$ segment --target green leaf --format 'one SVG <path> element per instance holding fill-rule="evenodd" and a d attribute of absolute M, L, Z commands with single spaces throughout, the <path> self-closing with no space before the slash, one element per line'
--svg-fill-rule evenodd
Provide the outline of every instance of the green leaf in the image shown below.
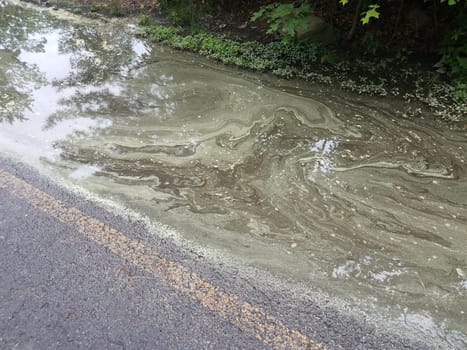
<path fill-rule="evenodd" d="M 262 8 L 256 12 L 253 13 L 251 19 L 249 19 L 253 22 L 259 19 L 264 17 L 265 11 L 265 10 L 266 9 Z"/>
<path fill-rule="evenodd" d="M 268 28 L 268 33 L 272 33 L 271 34 L 278 31 L 279 27 L 279 22 L 276 22 L 271 24 L 269 30 Z"/>
<path fill-rule="evenodd" d="M 271 18 L 277 19 L 288 16 L 292 13 L 294 9 L 294 5 L 292 4 L 281 4 L 277 6 L 271 14 Z"/>
<path fill-rule="evenodd" d="M 349 1 L 350 0 L 341 0 L 339 1 L 341 5 L 345 6 Z"/>
<path fill-rule="evenodd" d="M 465 34 L 461 28 L 454 30 L 451 35 L 451 38 L 453 41 L 457 41 L 465 35 Z"/>
<path fill-rule="evenodd" d="M 311 13 L 312 12 L 312 8 L 311 8 L 310 4 L 306 3 L 302 3 L 295 11 L 296 17 L 305 16 Z"/>
<path fill-rule="evenodd" d="M 467 70 L 467 58 L 460 57 L 456 57 L 457 61 L 457 62 L 459 65 L 463 70 Z"/>
<path fill-rule="evenodd" d="M 309 20 L 307 18 L 303 17 L 304 18 L 300 18 L 296 19 L 295 24 L 295 31 L 308 28 L 309 24 Z"/>
<path fill-rule="evenodd" d="M 366 11 L 362 13 L 361 23 L 364 25 L 368 24 L 371 18 L 375 18 L 378 19 L 380 15 L 381 14 L 377 11 L 380 6 L 376 4 L 371 4 L 373 5 L 369 5 L 367 10 Z"/>
<path fill-rule="evenodd" d="M 288 21 L 283 27 L 283 31 L 286 36 L 293 37 L 295 36 L 296 24 L 292 21 Z"/>
<path fill-rule="evenodd" d="M 448 5 L 451 6 L 453 6 L 460 2 L 460 0 L 447 0 L 448 1 Z M 446 0 L 441 0 L 440 2 L 442 3 L 446 2 Z M 466 2 L 467 4 L 467 1 Z"/>

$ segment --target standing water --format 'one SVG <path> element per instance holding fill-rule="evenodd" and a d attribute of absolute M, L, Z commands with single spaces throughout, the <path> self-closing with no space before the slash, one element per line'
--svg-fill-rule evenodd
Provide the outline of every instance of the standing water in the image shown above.
<path fill-rule="evenodd" d="M 434 123 L 428 117 L 412 121 L 396 116 L 397 101 L 369 99 L 341 93 L 320 93 L 318 88 L 237 71 L 136 39 L 131 26 L 122 21 L 98 22 L 0 0 L 0 155 L 12 156 L 58 174 L 67 184 L 75 184 L 106 199 L 119 203 L 153 220 L 173 227 L 188 241 L 233 257 L 240 262 L 310 285 L 336 297 L 358 300 L 379 312 L 447 348 L 464 348 L 467 343 L 467 129 Z"/>

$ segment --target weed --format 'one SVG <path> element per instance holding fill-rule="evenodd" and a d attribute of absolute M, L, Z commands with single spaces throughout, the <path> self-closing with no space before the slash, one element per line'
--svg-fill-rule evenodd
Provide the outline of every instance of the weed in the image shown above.
<path fill-rule="evenodd" d="M 147 14 L 143 13 L 139 15 L 138 19 L 138 23 L 142 26 L 149 26 L 151 23 L 151 19 Z"/>
<path fill-rule="evenodd" d="M 119 17 L 123 17 L 125 14 L 125 12 L 123 8 L 120 0 L 112 0 L 109 6 L 110 15 L 112 16 Z"/>
<path fill-rule="evenodd" d="M 102 12 L 108 9 L 108 5 L 104 3 L 93 3 L 92 5 L 91 3 L 90 10 L 92 12 Z"/>

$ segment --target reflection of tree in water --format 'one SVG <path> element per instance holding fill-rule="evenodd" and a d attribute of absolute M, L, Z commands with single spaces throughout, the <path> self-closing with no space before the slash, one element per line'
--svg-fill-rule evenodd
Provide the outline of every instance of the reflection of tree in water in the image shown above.
<path fill-rule="evenodd" d="M 92 118 L 108 117 L 113 119 L 121 117 L 125 119 L 150 115 L 161 120 L 162 119 L 170 118 L 175 112 L 179 104 L 187 104 L 184 100 L 187 97 L 183 94 L 176 95 L 171 91 L 171 87 L 166 85 L 174 78 L 163 73 L 153 77 L 155 78 L 147 85 L 142 89 L 140 80 L 147 72 L 145 68 L 139 70 L 137 74 L 132 74 L 131 78 L 127 81 L 110 82 L 99 85 L 87 85 L 73 91 L 73 94 L 67 95 L 58 101 L 60 108 L 48 118 L 46 128 L 51 128 L 63 120 L 72 118 L 76 116 L 84 116 Z"/>
<path fill-rule="evenodd" d="M 97 86 L 103 83 L 113 75 L 126 75 L 130 69 L 139 63 L 140 56 L 134 50 L 135 39 L 122 23 L 100 23 L 72 24 L 67 21 L 58 19 L 45 12 L 4 3 L 0 4 L 0 120 L 7 119 L 11 121 L 22 118 L 26 109 L 30 109 L 32 102 L 32 94 L 34 90 L 49 83 L 60 91 L 67 87 L 76 90 L 76 97 L 70 99 L 75 100 L 82 97 L 81 91 L 86 85 Z M 69 57 L 71 68 L 65 78 L 48 82 L 44 73 L 39 71 L 37 66 L 21 61 L 20 53 L 46 53 L 46 44 L 51 35 L 58 36 L 58 55 L 65 55 Z M 53 52 L 49 54 L 52 62 L 56 57 L 57 53 Z M 56 113 L 52 116 L 57 122 L 57 115 L 67 116 L 63 113 Z M 66 101 L 62 101 L 62 105 L 67 105 Z"/>
<path fill-rule="evenodd" d="M 22 50 L 32 52 L 39 52 L 43 46 L 43 40 L 35 40 L 31 38 L 31 34 L 38 33 L 45 33 L 51 29 L 57 28 L 61 25 L 60 21 L 51 22 L 49 18 L 42 12 L 10 4 L 0 3 L 0 23 L 1 27 L 0 34 L 0 50 L 17 51 Z"/>
<path fill-rule="evenodd" d="M 44 84 L 44 76 L 40 73 L 36 67 L 20 61 L 19 56 L 22 50 L 32 52 L 43 52 L 44 48 L 44 40 L 30 39 L 31 33 L 44 32 L 48 27 L 48 23 L 44 20 L 43 16 L 40 12 L 27 9 L 18 6 L 8 5 L 4 2 L 0 2 L 0 113 L 0 121 L 6 120 L 10 122 L 16 119 L 22 119 L 25 110 L 30 108 L 32 102 L 31 93 L 34 88 Z"/>
<path fill-rule="evenodd" d="M 68 77 L 60 81 L 53 82 L 58 86 L 63 87 L 74 86 L 78 84 L 98 84 L 103 82 L 113 75 L 125 74 L 138 63 L 138 54 L 133 50 L 134 38 L 126 29 L 121 27 L 123 24 L 112 24 L 104 26 L 75 26 L 61 36 L 59 44 L 59 50 L 61 54 L 67 54 L 71 55 L 70 61 L 72 69 Z"/>
<path fill-rule="evenodd" d="M 16 119 L 23 119 L 23 114 L 24 110 L 29 109 L 32 102 L 31 94 L 34 84 L 40 84 L 44 77 L 32 66 L 26 64 L 18 60 L 17 54 L 0 50 L 0 121 L 8 120 L 10 123 Z"/>
<path fill-rule="evenodd" d="M 107 82 L 114 76 L 123 77 L 127 75 L 130 70 L 138 66 L 144 58 L 134 51 L 135 37 L 119 23 L 102 26 L 76 26 L 71 28 L 60 37 L 59 46 L 60 53 L 70 55 L 71 70 L 66 78 L 54 81 L 53 85 L 60 90 L 71 87 L 75 92 L 59 100 L 60 109 L 48 117 L 46 128 L 53 127 L 62 120 L 84 115 L 88 117 L 99 117 L 116 113 L 134 114 L 141 107 L 135 99 L 128 100 L 119 93 L 120 88 L 109 88 Z"/>
<path fill-rule="evenodd" d="M 59 103 L 61 107 L 54 113 L 49 116 L 46 123 L 45 128 L 52 128 L 62 121 L 71 118 L 78 116 L 84 116 L 94 118 L 113 115 L 115 112 L 122 113 L 131 114 L 133 109 L 127 102 L 126 100 L 108 88 L 103 87 L 99 88 L 95 87 L 90 89 L 77 91 L 69 97 L 60 99 Z"/>

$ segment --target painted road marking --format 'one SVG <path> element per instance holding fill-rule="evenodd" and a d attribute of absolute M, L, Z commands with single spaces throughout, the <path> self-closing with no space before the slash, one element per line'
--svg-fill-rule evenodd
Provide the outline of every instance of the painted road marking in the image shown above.
<path fill-rule="evenodd" d="M 88 238 L 105 247 L 134 265 L 145 270 L 174 288 L 181 291 L 210 310 L 216 313 L 242 330 L 275 349 L 294 349 L 329 350 L 329 348 L 296 330 L 290 329 L 281 321 L 268 314 L 263 310 L 241 299 L 237 296 L 224 291 L 204 280 L 199 276 L 188 269 L 177 263 L 157 256 L 141 243 L 128 237 L 117 230 L 93 217 L 87 215 L 76 208 L 68 206 L 63 202 L 36 188 L 28 183 L 5 171 L 0 170 L 0 188 L 6 188 L 8 191 L 61 222 L 72 227 Z"/>

